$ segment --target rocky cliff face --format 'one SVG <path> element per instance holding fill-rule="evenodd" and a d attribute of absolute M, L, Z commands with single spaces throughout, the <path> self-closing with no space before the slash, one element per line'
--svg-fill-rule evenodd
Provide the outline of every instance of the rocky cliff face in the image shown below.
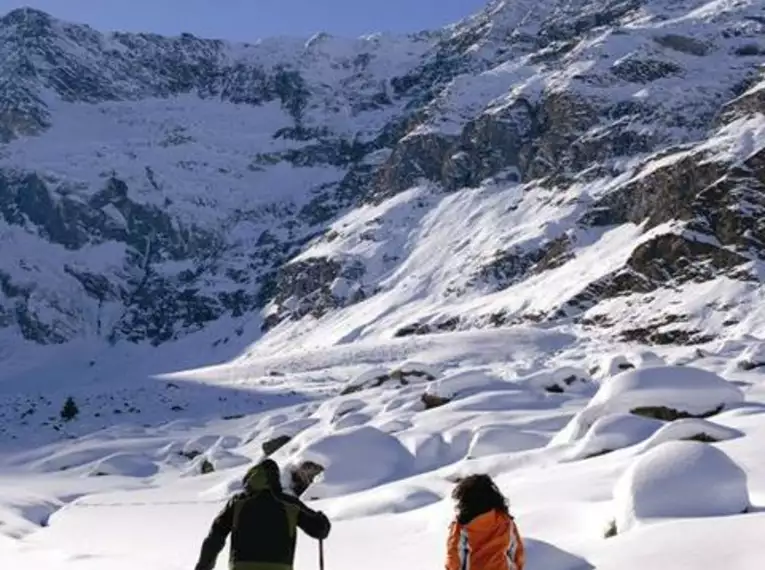
<path fill-rule="evenodd" d="M 528 321 L 576 323 L 651 342 L 690 342 L 742 325 L 745 298 L 722 300 L 721 283 L 755 296 L 761 289 L 765 174 L 764 19 L 759 2 L 627 0 L 525 1 L 492 1 L 483 12 L 450 28 L 413 37 L 374 36 L 350 41 L 319 35 L 307 41 L 267 40 L 249 46 L 189 37 L 166 38 L 148 34 L 104 34 L 27 9 L 10 12 L 0 22 L 0 327 L 35 344 L 64 343 L 83 336 L 159 344 L 199 331 L 218 319 L 258 320 L 265 339 L 289 331 L 294 336 L 329 323 L 340 332 L 325 343 L 372 334 L 404 335 Z M 720 317 L 698 323 L 699 307 L 682 300 L 707 285 L 705 302 Z"/>

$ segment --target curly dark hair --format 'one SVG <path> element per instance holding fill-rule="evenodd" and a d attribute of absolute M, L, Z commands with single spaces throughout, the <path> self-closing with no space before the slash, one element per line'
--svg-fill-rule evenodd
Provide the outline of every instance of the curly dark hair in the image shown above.
<path fill-rule="evenodd" d="M 457 521 L 461 524 L 466 524 L 479 515 L 493 510 L 497 510 L 506 515 L 510 516 L 508 501 L 498 488 L 490 476 L 485 474 L 475 474 L 461 479 L 452 492 L 452 499 L 456 501 L 457 513 Z"/>

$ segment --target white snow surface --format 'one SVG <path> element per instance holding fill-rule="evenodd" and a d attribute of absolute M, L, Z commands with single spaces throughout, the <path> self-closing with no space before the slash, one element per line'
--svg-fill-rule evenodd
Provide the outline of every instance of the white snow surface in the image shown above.
<path fill-rule="evenodd" d="M 302 497 L 311 507 L 324 510 L 335 523 L 325 547 L 327 563 L 337 570 L 442 565 L 447 526 L 453 511 L 449 496 L 456 477 L 475 472 L 491 473 L 509 500 L 528 547 L 530 566 L 561 570 L 589 568 L 636 569 L 649 560 L 659 568 L 698 568 L 697 542 L 726 531 L 724 546 L 706 551 L 705 562 L 738 570 L 754 570 L 764 552 L 758 537 L 765 500 L 765 466 L 760 445 L 765 433 L 765 382 L 759 371 L 731 367 L 743 349 L 736 343 L 719 344 L 719 351 L 690 357 L 683 348 L 661 347 L 634 368 L 600 380 L 608 399 L 587 390 L 549 391 L 538 378 L 566 378 L 596 363 L 645 350 L 638 345 L 604 345 L 590 337 L 525 328 L 349 344 L 325 350 L 303 350 L 145 378 L 117 375 L 106 385 L 84 381 L 49 387 L 47 398 L 58 403 L 70 392 L 79 403 L 80 415 L 70 422 L 55 422 L 63 433 L 40 429 L 45 417 L 26 416 L 27 426 L 6 424 L 0 454 L 0 557 L 12 569 L 41 563 L 54 570 L 114 570 L 142 565 L 160 570 L 192 566 L 209 523 L 226 499 L 241 488 L 240 478 L 249 466 L 263 457 L 262 443 L 281 434 L 293 438 L 272 456 L 285 468 L 285 484 L 290 467 L 311 460 L 325 468 Z M 673 395 L 693 405 L 708 390 L 730 405 L 710 419 L 664 422 L 637 417 L 618 405 L 596 420 L 580 441 L 551 443 L 578 412 L 649 387 L 657 393 L 650 373 L 664 379 Z M 339 395 L 348 382 L 390 371 L 426 368 L 437 380 L 362 386 L 356 393 Z M 100 428 L 92 415 L 111 412 L 116 403 L 96 397 L 106 388 L 142 411 L 112 416 L 110 427 Z M 447 405 L 425 410 L 419 397 L 434 386 L 448 387 L 453 399 Z M 316 544 L 301 536 L 297 553 L 297 569 L 316 565 Z M 618 536 L 606 539 L 603 532 L 613 518 L 617 520 Z M 144 353 L 144 368 L 162 354 L 161 349 Z M 717 443 L 678 441 L 701 434 Z M 656 361 L 687 361 L 684 366 L 660 367 Z M 210 462 L 215 471 L 202 475 L 202 462 Z M 182 401 L 186 409 L 173 412 L 166 407 Z M 14 400 L 7 400 L 2 413 L 11 414 Z M 88 371 L 87 360 L 70 370 Z M 225 549 L 216 568 L 226 566 Z M 165 409 L 151 404 L 166 398 Z M 37 399 L 30 388 L 27 401 Z"/>

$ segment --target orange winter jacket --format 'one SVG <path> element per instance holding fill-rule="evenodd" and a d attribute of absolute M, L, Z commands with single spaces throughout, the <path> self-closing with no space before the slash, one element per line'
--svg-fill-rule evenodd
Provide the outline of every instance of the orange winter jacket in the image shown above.
<path fill-rule="evenodd" d="M 452 522 L 449 529 L 445 570 L 523 570 L 525 561 L 524 546 L 516 525 L 512 518 L 495 509 L 477 516 L 465 525 L 461 525 L 456 521 Z"/>

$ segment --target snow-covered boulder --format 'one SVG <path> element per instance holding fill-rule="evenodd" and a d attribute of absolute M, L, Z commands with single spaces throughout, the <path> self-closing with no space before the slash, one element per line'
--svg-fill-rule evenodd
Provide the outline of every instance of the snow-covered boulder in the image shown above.
<path fill-rule="evenodd" d="M 315 439 L 302 448 L 288 460 L 288 470 L 293 471 L 307 464 L 313 464 L 321 468 L 321 479 L 311 482 L 307 492 L 310 498 L 327 498 L 363 490 L 410 475 L 413 470 L 414 458 L 398 439 L 371 426 L 365 426 L 336 432 Z"/>
<path fill-rule="evenodd" d="M 517 452 L 544 447 L 548 439 L 538 434 L 524 432 L 513 426 L 501 425 L 488 425 L 477 429 L 471 440 L 467 455 L 468 458 L 477 458 L 492 455 Z"/>
<path fill-rule="evenodd" d="M 364 372 L 358 376 L 347 381 L 340 393 L 341 395 L 345 395 L 380 386 L 386 381 L 390 379 L 388 368 L 374 368 Z"/>
<path fill-rule="evenodd" d="M 619 354 L 610 354 L 600 358 L 590 371 L 594 376 L 600 379 L 609 378 L 627 370 L 635 368 L 635 364 L 628 360 L 626 356 Z"/>
<path fill-rule="evenodd" d="M 346 383 L 340 393 L 344 395 L 355 393 L 364 390 L 379 387 L 384 385 L 397 386 L 404 386 L 434 380 L 438 374 L 437 370 L 428 365 L 415 362 L 406 362 L 394 369 L 377 368 L 371 369 Z"/>
<path fill-rule="evenodd" d="M 278 436 L 271 438 L 265 441 L 261 444 L 262 451 L 264 456 L 269 456 L 276 452 L 282 447 L 291 441 L 292 437 L 291 436 L 282 434 Z"/>
<path fill-rule="evenodd" d="M 367 406 L 367 402 L 358 398 L 340 398 L 339 401 L 334 400 L 330 400 L 329 403 L 331 407 L 330 413 L 332 422 L 336 422 L 341 418 L 346 415 L 359 412 Z"/>
<path fill-rule="evenodd" d="M 614 491 L 616 532 L 623 533 L 638 525 L 661 519 L 733 515 L 745 512 L 750 506 L 746 473 L 724 452 L 709 444 L 690 441 L 667 442 L 638 457 L 617 482 Z"/>
<path fill-rule="evenodd" d="M 683 366 L 657 366 L 648 368 L 632 370 L 619 374 L 603 387 L 593 399 L 591 404 L 628 408 L 632 413 L 669 420 L 685 417 L 701 417 L 708 416 L 723 410 L 726 406 L 738 404 L 744 400 L 743 394 L 738 387 L 712 372 L 698 368 Z"/>
<path fill-rule="evenodd" d="M 355 427 L 364 425 L 370 422 L 372 416 L 365 413 L 351 413 L 338 418 L 334 423 L 335 428 L 339 430 L 345 429 L 351 427 Z"/>
<path fill-rule="evenodd" d="M 492 375 L 483 369 L 473 369 L 449 374 L 429 384 L 425 394 L 431 397 L 438 398 L 449 401 L 457 396 L 463 396 L 492 388 L 501 387 L 507 387 L 508 383 L 497 377 Z"/>
<path fill-rule="evenodd" d="M 721 411 L 725 408 L 742 402 L 744 397 L 740 389 L 713 372 L 688 366 L 658 366 L 640 369 L 633 369 L 622 372 L 603 384 L 587 406 L 574 417 L 565 428 L 554 437 L 549 445 L 556 445 L 575 442 L 582 438 L 597 419 L 613 413 L 628 413 L 665 420 L 673 420 L 685 417 L 705 417 Z"/>
<path fill-rule="evenodd" d="M 223 470 L 243 466 L 251 462 L 252 460 L 238 453 L 235 453 L 225 449 L 217 448 L 208 452 L 206 456 L 209 462 L 213 465 L 215 470 Z"/>
<path fill-rule="evenodd" d="M 756 343 L 748 346 L 736 359 L 736 365 L 739 370 L 749 371 L 758 368 L 765 367 L 765 343 Z"/>
<path fill-rule="evenodd" d="M 400 433 L 411 428 L 413 425 L 412 421 L 406 418 L 395 418 L 376 420 L 375 427 L 381 431 L 388 434 Z"/>
<path fill-rule="evenodd" d="M 186 442 L 180 454 L 189 459 L 193 459 L 201 455 L 214 446 L 219 441 L 220 437 L 216 435 L 204 435 L 192 439 Z"/>
<path fill-rule="evenodd" d="M 90 470 L 90 476 L 113 476 L 136 477 L 140 478 L 153 476 L 159 472 L 158 466 L 147 455 L 132 453 L 115 453 L 95 463 Z"/>
<path fill-rule="evenodd" d="M 449 463 L 450 459 L 454 459 L 451 448 L 445 441 L 441 433 L 431 433 L 416 431 L 411 431 L 397 436 L 402 443 L 414 457 L 414 469 L 418 472 L 430 471 Z"/>
<path fill-rule="evenodd" d="M 586 371 L 575 367 L 566 366 L 557 369 L 540 371 L 517 379 L 516 382 L 523 384 L 535 389 L 544 390 L 552 393 L 577 392 L 581 393 L 593 388 L 592 378 Z"/>
<path fill-rule="evenodd" d="M 300 418 L 279 424 L 264 430 L 254 430 L 246 439 L 247 442 L 260 442 L 260 450 L 266 455 L 270 455 L 277 452 L 285 445 L 307 430 L 320 422 L 318 418 L 309 417 L 307 418 Z"/>
<path fill-rule="evenodd" d="M 241 467 L 251 463 L 251 459 L 237 453 L 234 453 L 228 450 L 217 447 L 211 449 L 203 455 L 196 457 L 182 472 L 182 477 L 194 477 L 228 469 Z"/>
<path fill-rule="evenodd" d="M 406 361 L 396 368 L 404 377 L 411 378 L 419 378 L 428 381 L 432 380 L 438 377 L 440 374 L 439 370 L 433 366 L 429 364 L 417 361 Z"/>
<path fill-rule="evenodd" d="M 662 366 L 666 366 L 667 362 L 660 356 L 654 352 L 649 350 L 639 350 L 629 362 L 634 362 L 636 368 L 644 368 Z"/>
<path fill-rule="evenodd" d="M 719 442 L 739 437 L 743 435 L 740 431 L 714 423 L 704 419 L 696 418 L 686 418 L 665 424 L 641 445 L 641 452 L 647 451 L 665 442 L 681 440 L 693 440 L 705 442 Z"/>
<path fill-rule="evenodd" d="M 595 421 L 584 437 L 575 444 L 563 457 L 564 461 L 580 460 L 605 454 L 609 452 L 628 447 L 645 441 L 663 427 L 663 422 L 626 413 L 617 413 L 604 416 Z"/>

